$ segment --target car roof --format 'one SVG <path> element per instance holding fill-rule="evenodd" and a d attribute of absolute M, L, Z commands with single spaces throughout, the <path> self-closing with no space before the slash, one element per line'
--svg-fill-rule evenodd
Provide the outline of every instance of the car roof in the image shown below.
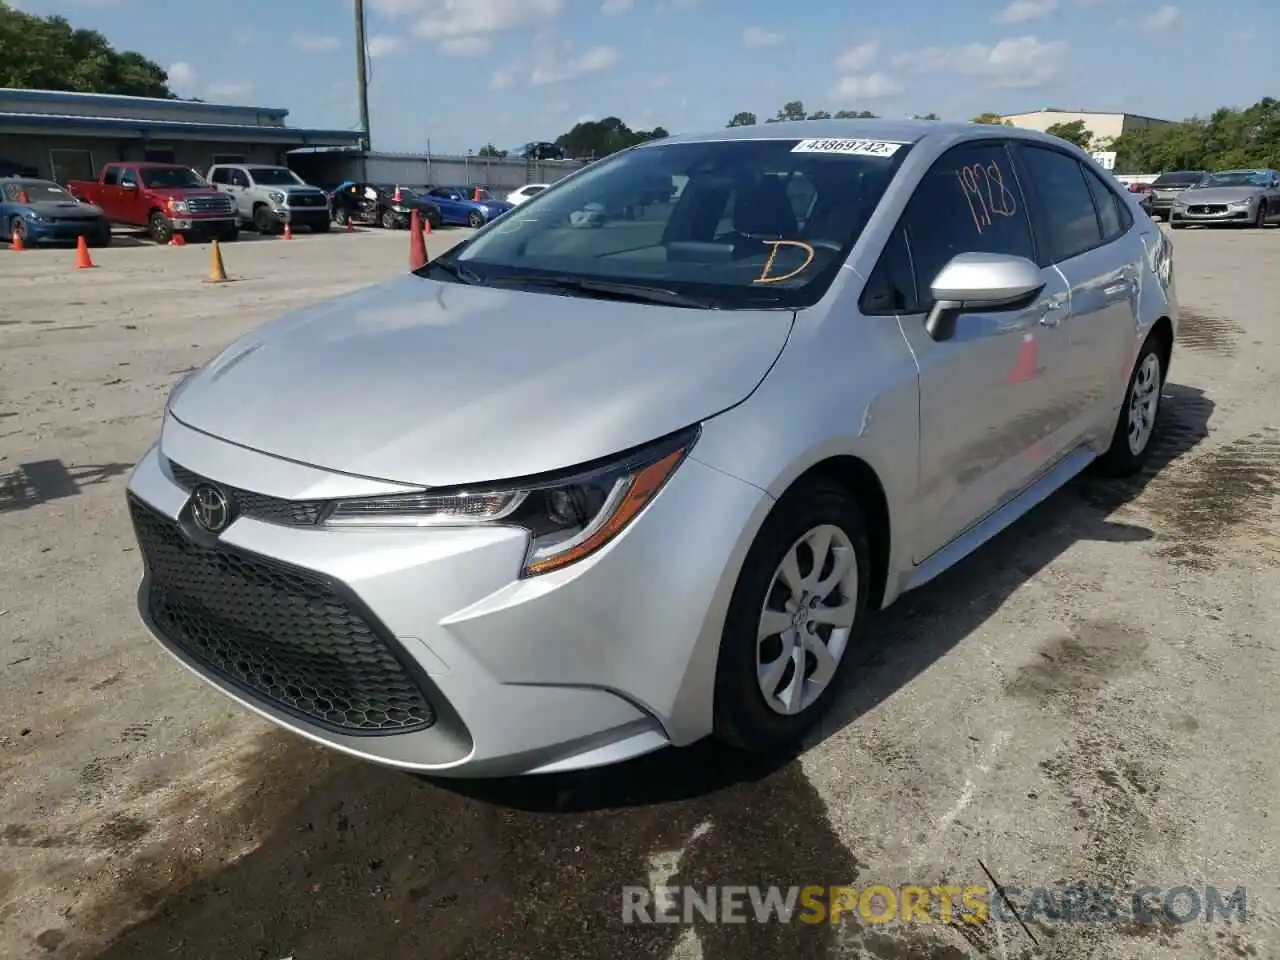
<path fill-rule="evenodd" d="M 1034 130 L 1004 125 L 922 120 L 897 120 L 881 118 L 859 118 L 859 119 L 784 121 L 672 136 L 639 144 L 640 149 L 657 147 L 672 143 L 820 139 L 854 139 L 877 140 L 915 144 L 931 141 L 940 145 L 963 137 L 972 139 L 994 137 L 1044 143 L 1062 147 L 1062 139 Z"/>

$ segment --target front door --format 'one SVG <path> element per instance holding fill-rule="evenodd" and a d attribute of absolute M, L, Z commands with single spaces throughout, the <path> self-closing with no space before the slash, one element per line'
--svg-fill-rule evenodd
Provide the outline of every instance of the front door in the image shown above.
<path fill-rule="evenodd" d="M 1041 269 L 1046 288 L 1031 306 L 1015 311 L 965 314 L 959 318 L 954 337 L 939 343 L 929 338 L 923 320 L 932 304 L 931 283 L 952 256 L 966 252 L 1001 253 L 1038 261 L 1028 211 L 1010 156 L 1002 141 L 984 140 L 955 146 L 935 162 L 914 193 L 903 220 L 916 285 L 917 309 L 902 315 L 903 332 L 916 355 L 919 368 L 920 418 L 919 494 L 914 554 L 920 563 L 1025 489 L 1063 453 L 1059 436 L 1066 394 L 1068 290 L 1060 273 L 1054 268 Z"/>

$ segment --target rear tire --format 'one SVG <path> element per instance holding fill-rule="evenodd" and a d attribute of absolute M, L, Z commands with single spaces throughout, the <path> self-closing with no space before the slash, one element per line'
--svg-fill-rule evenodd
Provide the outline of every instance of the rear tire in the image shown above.
<path fill-rule="evenodd" d="M 845 681 L 866 620 L 871 568 L 869 544 L 863 516 L 856 501 L 841 487 L 826 481 L 816 481 L 792 488 L 773 509 L 747 555 L 732 596 L 722 632 L 714 692 L 714 734 L 739 749 L 764 753 L 799 740 L 832 705 Z M 814 568 L 817 554 L 822 553 L 821 565 Z"/>
<path fill-rule="evenodd" d="M 1163 388 L 1166 374 L 1160 337 L 1154 333 L 1148 337 L 1139 353 L 1127 385 L 1124 399 L 1114 430 L 1110 448 L 1095 462 L 1100 473 L 1111 477 L 1129 476 L 1140 471 L 1149 457 L 1153 441 L 1158 431 Z"/>
<path fill-rule="evenodd" d="M 1259 200 L 1257 213 L 1251 226 L 1257 229 L 1264 229 L 1267 224 L 1267 204 L 1265 200 Z"/>

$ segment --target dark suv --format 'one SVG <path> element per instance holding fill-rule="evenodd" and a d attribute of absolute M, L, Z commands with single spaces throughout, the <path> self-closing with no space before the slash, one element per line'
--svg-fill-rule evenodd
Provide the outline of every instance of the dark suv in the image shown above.
<path fill-rule="evenodd" d="M 1151 184 L 1151 188 L 1144 200 L 1144 205 L 1153 219 L 1168 221 L 1175 197 L 1183 191 L 1199 185 L 1208 176 L 1208 171 L 1180 171 L 1163 173 Z"/>

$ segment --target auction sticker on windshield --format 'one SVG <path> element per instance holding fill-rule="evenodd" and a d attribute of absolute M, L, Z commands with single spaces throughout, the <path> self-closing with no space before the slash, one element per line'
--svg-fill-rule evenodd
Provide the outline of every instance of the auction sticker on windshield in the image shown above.
<path fill-rule="evenodd" d="M 798 143 L 791 152 L 808 153 L 831 153 L 855 156 L 890 157 L 907 143 L 904 142 L 860 139 L 807 139 Z"/>

